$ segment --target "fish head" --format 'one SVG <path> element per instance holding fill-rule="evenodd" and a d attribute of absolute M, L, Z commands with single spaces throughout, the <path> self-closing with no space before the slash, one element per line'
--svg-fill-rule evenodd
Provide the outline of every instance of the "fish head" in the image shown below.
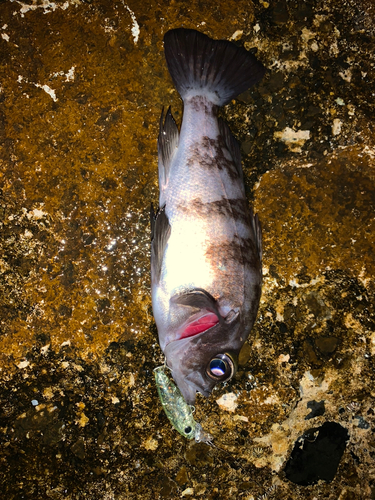
<path fill-rule="evenodd" d="M 237 369 L 238 354 L 247 335 L 240 334 L 244 327 L 241 320 L 240 312 L 230 311 L 228 315 L 224 318 L 218 316 L 215 324 L 204 331 L 184 338 L 179 338 L 168 343 L 164 350 L 167 366 L 171 369 L 173 377 L 185 400 L 189 404 L 194 404 L 197 391 L 207 397 L 217 383 L 226 381 L 233 377 Z M 189 325 L 197 325 L 197 319 Z M 206 310 L 202 318 L 207 317 Z M 209 320 L 213 322 L 213 318 L 209 316 Z"/>

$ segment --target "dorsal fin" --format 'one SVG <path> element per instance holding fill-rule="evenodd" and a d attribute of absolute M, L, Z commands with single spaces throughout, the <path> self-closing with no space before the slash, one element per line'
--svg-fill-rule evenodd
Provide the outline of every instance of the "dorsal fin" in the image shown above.
<path fill-rule="evenodd" d="M 241 162 L 241 155 L 240 148 L 238 142 L 233 135 L 228 126 L 224 121 L 224 120 L 219 117 L 218 120 L 219 128 L 219 132 L 223 139 L 226 146 L 232 157 L 235 167 L 242 182 L 243 180 L 243 172 Z"/>
<path fill-rule="evenodd" d="M 179 134 L 177 126 L 171 112 L 171 108 L 169 106 L 164 121 L 164 108 L 162 111 L 160 121 L 160 126 L 158 139 L 159 181 L 159 189 L 162 191 L 167 182 L 172 159 L 177 149 L 179 140 Z"/>
<path fill-rule="evenodd" d="M 257 246 L 260 262 L 262 262 L 262 234 L 261 225 L 257 214 L 254 215 L 253 212 L 252 208 L 250 208 L 250 217 L 255 237 L 255 241 Z"/>

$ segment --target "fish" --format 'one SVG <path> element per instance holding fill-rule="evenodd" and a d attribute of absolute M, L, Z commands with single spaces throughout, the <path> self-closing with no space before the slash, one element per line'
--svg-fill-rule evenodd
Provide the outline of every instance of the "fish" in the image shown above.
<path fill-rule="evenodd" d="M 202 33 L 192 29 L 178 28 L 167 32 L 164 37 L 164 49 L 167 66 L 173 82 L 183 101 L 182 125 L 179 131 L 170 108 L 161 114 L 158 141 L 158 162 L 159 208 L 155 211 L 151 204 L 151 292 L 153 313 L 158 332 L 159 343 L 175 382 L 187 404 L 193 405 L 198 392 L 207 397 L 217 383 L 230 380 L 237 371 L 239 351 L 249 335 L 258 311 L 262 282 L 262 247 L 261 228 L 258 216 L 254 215 L 246 199 L 241 161 L 240 147 L 224 120 L 218 117 L 218 109 L 262 79 L 266 69 L 253 54 L 227 40 L 214 40 Z"/>
<path fill-rule="evenodd" d="M 162 365 L 154 369 L 154 374 L 158 395 L 165 413 L 172 425 L 182 436 L 190 440 L 194 438 L 197 443 L 204 442 L 212 446 L 212 436 L 203 430 L 202 426 L 193 418 L 193 408 L 187 404 L 177 386 L 171 381 L 166 373 L 166 366 Z"/>

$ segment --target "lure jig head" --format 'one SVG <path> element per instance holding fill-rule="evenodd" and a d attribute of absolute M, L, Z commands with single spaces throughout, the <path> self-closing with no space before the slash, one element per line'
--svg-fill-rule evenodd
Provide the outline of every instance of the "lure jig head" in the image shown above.
<path fill-rule="evenodd" d="M 171 381 L 165 372 L 166 366 L 163 365 L 154 369 L 155 378 L 158 394 L 165 413 L 172 425 L 181 435 L 190 440 L 194 438 L 196 442 L 204 442 L 212 446 L 212 437 L 202 429 L 201 425 L 194 420 L 192 407 L 187 404 L 180 391 L 173 381 Z"/>

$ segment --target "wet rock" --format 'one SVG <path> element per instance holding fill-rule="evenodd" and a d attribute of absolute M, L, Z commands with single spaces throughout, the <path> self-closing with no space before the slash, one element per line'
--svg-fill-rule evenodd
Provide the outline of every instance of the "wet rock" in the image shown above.
<path fill-rule="evenodd" d="M 187 483 L 188 479 L 188 476 L 187 469 L 184 465 L 178 472 L 175 479 L 179 486 L 183 487 L 182 486 Z"/>
<path fill-rule="evenodd" d="M 287 463 L 284 470 L 287 478 L 294 483 L 305 486 L 317 483 L 320 479 L 330 483 L 334 478 L 342 456 L 345 450 L 347 441 L 349 437 L 347 430 L 340 425 L 334 422 L 325 422 L 321 427 L 311 429 L 298 439 L 295 445 L 290 458 Z"/>
<path fill-rule="evenodd" d="M 176 489 L 176 484 L 168 477 L 165 476 L 161 478 L 161 480 L 162 486 L 160 492 L 160 496 L 163 498 L 171 498 Z"/>
<path fill-rule="evenodd" d="M 210 498 L 325 498 L 360 500 L 374 497 L 373 381 L 375 348 L 374 171 L 374 100 L 370 96 L 375 75 L 373 66 L 374 8 L 368 0 L 260 2 L 220 0 L 209 9 L 199 0 L 187 4 L 179 0 L 152 4 L 70 0 L 62 2 L 0 2 L 1 105 L 0 118 L 0 404 L 1 465 L 0 490 L 5 498 L 103 499 Z M 149 271 L 149 205 L 158 201 L 156 140 L 161 107 L 171 105 L 177 121 L 181 122 L 182 106 L 168 74 L 163 54 L 163 35 L 170 27 L 183 26 L 199 29 L 216 38 L 227 38 L 257 54 L 267 68 L 263 81 L 220 110 L 241 145 L 246 192 L 262 223 L 264 280 L 258 319 L 241 354 L 238 374 L 208 398 L 198 397 L 194 417 L 214 436 L 215 449 L 187 442 L 172 429 L 162 410 L 154 385 L 153 369 L 163 363 L 152 318 Z M 316 427 L 333 417 L 350 434 L 350 452 L 342 455 L 339 472 L 328 485 L 323 479 L 305 488 L 286 479 L 282 471 L 297 440 L 310 429 L 312 417 Z M 215 403 L 226 394 L 234 394 L 237 406 L 232 413 Z"/>
<path fill-rule="evenodd" d="M 193 466 L 200 466 L 204 465 L 208 463 L 213 463 L 213 458 L 209 454 L 209 449 L 207 445 L 202 443 L 197 444 L 193 444 L 189 446 L 185 453 L 186 460 Z"/>
<path fill-rule="evenodd" d="M 309 401 L 307 404 L 307 408 L 311 409 L 311 412 L 305 417 L 305 421 L 325 414 L 325 409 L 324 400 L 323 400 L 319 402 L 313 401 Z"/>
<path fill-rule="evenodd" d="M 307 362 L 312 365 L 318 366 L 322 364 L 322 362 L 316 354 L 312 344 L 312 340 L 308 339 L 306 341 L 305 339 L 303 346 L 303 350 L 304 356 Z"/>
<path fill-rule="evenodd" d="M 325 337 L 320 337 L 314 340 L 316 346 L 320 352 L 324 355 L 329 355 L 333 353 L 336 349 L 339 343 L 339 339 L 335 337 L 327 337 L 323 336 Z"/>
<path fill-rule="evenodd" d="M 271 13 L 271 19 L 274 24 L 280 26 L 284 25 L 288 21 L 289 17 L 288 9 L 287 7 L 287 3 L 284 1 L 278 1 L 273 5 Z"/>
<path fill-rule="evenodd" d="M 353 417 L 355 418 L 357 422 L 357 426 L 362 429 L 368 429 L 370 428 L 370 424 L 363 418 L 364 417 L 358 416 Z"/>
<path fill-rule="evenodd" d="M 79 459 L 84 460 L 86 455 L 85 450 L 85 444 L 83 439 L 81 438 L 80 438 L 71 446 L 71 450 Z"/>

